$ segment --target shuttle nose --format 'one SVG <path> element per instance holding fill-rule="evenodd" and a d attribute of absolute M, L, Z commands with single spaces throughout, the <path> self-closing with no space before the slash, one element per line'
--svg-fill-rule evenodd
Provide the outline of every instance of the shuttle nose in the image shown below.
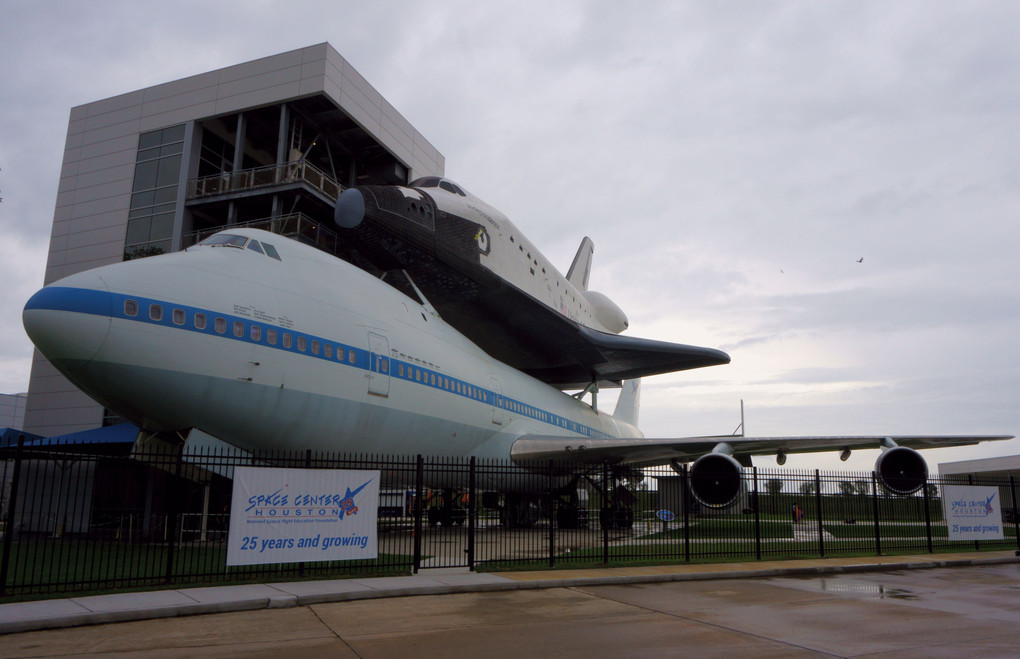
<path fill-rule="evenodd" d="M 110 327 L 112 312 L 112 300 L 105 282 L 99 275 L 89 272 L 85 272 L 66 278 L 40 290 L 29 299 L 23 311 L 23 324 L 31 340 L 47 359 L 62 371 L 72 371 L 89 363 L 104 345 Z"/>
<path fill-rule="evenodd" d="M 355 188 L 348 188 L 341 193 L 337 200 L 334 213 L 334 220 L 337 225 L 343 228 L 351 229 L 356 227 L 361 223 L 364 218 L 366 209 L 365 203 L 365 199 L 362 192 Z"/>

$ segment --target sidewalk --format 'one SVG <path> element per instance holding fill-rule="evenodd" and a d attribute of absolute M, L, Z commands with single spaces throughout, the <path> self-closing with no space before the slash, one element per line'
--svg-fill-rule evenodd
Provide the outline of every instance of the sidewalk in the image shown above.
<path fill-rule="evenodd" d="M 295 607 L 321 603 L 392 597 L 598 585 L 787 576 L 983 565 L 1020 562 L 1013 551 L 931 554 L 688 565 L 684 564 L 634 567 L 492 573 L 469 572 L 461 569 L 430 569 L 411 576 L 187 588 L 78 597 L 0 604 L 0 634 L 105 623 L 258 609 Z"/>

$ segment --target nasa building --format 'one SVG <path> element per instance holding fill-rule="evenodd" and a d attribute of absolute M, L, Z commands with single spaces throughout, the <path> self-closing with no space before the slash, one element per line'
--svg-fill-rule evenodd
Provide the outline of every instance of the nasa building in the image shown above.
<path fill-rule="evenodd" d="M 230 226 L 256 227 L 312 243 L 335 253 L 342 249 L 331 229 L 335 198 L 347 186 L 404 183 L 422 176 L 443 176 L 446 159 L 327 42 L 85 104 L 71 109 L 45 278 L 47 284 L 74 273 L 112 263 L 180 250 Z M 124 421 L 82 393 L 35 351 L 23 430 L 45 437 L 63 436 Z"/>

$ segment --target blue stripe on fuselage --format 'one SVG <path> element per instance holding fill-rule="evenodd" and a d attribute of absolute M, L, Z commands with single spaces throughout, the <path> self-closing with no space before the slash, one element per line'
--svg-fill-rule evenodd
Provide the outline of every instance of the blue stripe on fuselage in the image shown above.
<path fill-rule="evenodd" d="M 51 286 L 42 289 L 30 298 L 24 309 L 65 311 L 97 315 L 208 335 L 302 355 L 306 357 L 380 373 L 390 377 L 501 408 L 513 414 L 533 419 L 583 436 L 605 438 L 611 437 L 603 432 L 504 395 L 498 395 L 493 391 L 447 375 L 437 370 L 414 363 L 382 356 L 378 364 L 372 365 L 371 351 L 267 322 L 261 322 L 239 315 L 222 313 L 180 304 L 173 304 L 160 300 L 91 289 Z M 137 313 L 131 317 L 124 312 L 128 299 L 137 303 Z M 206 315 L 206 326 L 200 329 L 195 324 L 196 314 Z M 152 319 L 149 312 L 152 305 L 161 307 L 159 320 Z M 226 324 L 225 332 L 215 331 L 216 318 L 223 318 Z M 183 311 L 185 315 L 183 324 L 174 322 L 174 310 Z M 267 338 L 269 328 L 278 333 L 276 344 L 270 344 Z M 284 332 L 292 336 L 291 347 L 285 347 L 282 342 Z M 240 337 L 234 334 L 234 322 L 241 322 L 243 327 Z M 312 340 L 320 343 L 319 355 L 311 352 Z M 332 345 L 333 357 L 325 357 L 323 346 Z M 306 341 L 306 351 L 298 350 L 299 337 Z M 252 338 L 252 326 L 259 328 L 259 340 Z M 344 359 L 338 359 L 341 349 Z"/>

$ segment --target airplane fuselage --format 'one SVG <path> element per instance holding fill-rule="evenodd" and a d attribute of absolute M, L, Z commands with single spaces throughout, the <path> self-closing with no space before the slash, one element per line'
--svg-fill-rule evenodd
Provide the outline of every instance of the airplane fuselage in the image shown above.
<path fill-rule="evenodd" d="M 528 434 L 600 438 L 640 436 L 640 431 L 490 357 L 424 305 L 357 268 L 316 249 L 272 234 L 247 228 L 217 235 L 237 236 L 236 244 L 200 245 L 183 252 L 109 266 L 73 275 L 41 290 L 29 302 L 23 315 L 28 332 L 49 360 L 86 393 L 145 428 L 158 431 L 196 428 L 244 449 L 304 449 L 390 455 L 434 454 L 508 458 L 513 441 Z"/>

